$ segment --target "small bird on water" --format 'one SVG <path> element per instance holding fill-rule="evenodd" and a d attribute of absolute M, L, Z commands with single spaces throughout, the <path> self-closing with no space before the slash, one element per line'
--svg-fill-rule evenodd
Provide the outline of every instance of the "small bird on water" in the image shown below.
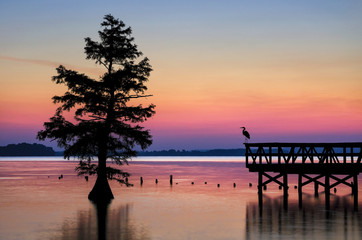
<path fill-rule="evenodd" d="M 240 127 L 244 130 L 242 132 L 245 137 L 245 143 L 249 142 L 248 141 L 249 138 L 250 140 L 250 136 L 249 131 L 248 133 L 245 129 L 245 127 Z"/>

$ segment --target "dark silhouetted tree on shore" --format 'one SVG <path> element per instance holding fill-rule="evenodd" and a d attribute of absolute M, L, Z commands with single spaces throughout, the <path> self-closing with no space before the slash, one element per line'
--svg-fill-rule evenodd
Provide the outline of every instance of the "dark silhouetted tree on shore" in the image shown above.
<path fill-rule="evenodd" d="M 97 179 L 93 188 L 88 197 L 93 202 L 107 202 L 114 198 L 107 179 L 116 180 L 123 184 L 130 185 L 125 179 L 129 174 L 118 168 L 114 168 L 106 164 L 107 159 L 119 165 L 126 163 L 131 157 L 136 156 L 135 145 L 145 149 L 152 143 L 152 138 L 148 130 L 139 125 L 155 113 L 153 104 L 144 107 L 141 103 L 135 104 L 133 100 L 152 96 L 145 93 L 147 89 L 145 85 L 152 70 L 148 58 L 142 58 L 142 54 L 134 43 L 134 39 L 131 35 L 132 31 L 130 27 L 126 27 L 122 21 L 107 14 L 101 24 L 102 28 L 99 32 L 100 42 L 95 42 L 89 38 L 85 38 L 86 45 L 85 50 L 86 57 L 107 68 L 105 74 L 96 80 L 75 71 L 67 69 L 62 65 L 57 68 L 57 75 L 51 79 L 57 84 L 64 84 L 68 89 L 63 96 L 53 96 L 53 102 L 61 105 L 49 122 L 44 123 L 44 129 L 38 132 L 37 138 L 41 140 L 49 139 L 57 141 L 58 146 L 64 148 L 64 158 L 68 159 L 72 156 L 78 157 L 80 161 L 77 168 L 78 174 L 97 174 Z M 64 110 L 74 112 L 74 120 L 68 122 L 63 115 Z M 94 156 L 99 160 L 96 164 Z"/>

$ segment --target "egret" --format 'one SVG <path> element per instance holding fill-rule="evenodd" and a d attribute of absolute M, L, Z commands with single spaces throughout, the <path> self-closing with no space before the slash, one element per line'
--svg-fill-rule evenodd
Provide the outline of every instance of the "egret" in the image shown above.
<path fill-rule="evenodd" d="M 240 127 L 244 130 L 242 132 L 245 137 L 245 143 L 249 142 L 248 141 L 249 138 L 250 140 L 250 135 L 245 129 L 245 127 Z"/>

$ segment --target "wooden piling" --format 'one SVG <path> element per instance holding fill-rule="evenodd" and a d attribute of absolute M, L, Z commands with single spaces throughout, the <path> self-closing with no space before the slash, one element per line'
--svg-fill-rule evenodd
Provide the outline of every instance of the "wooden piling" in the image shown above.
<path fill-rule="evenodd" d="M 318 190 L 319 185 L 317 181 L 317 179 L 314 183 L 314 191 L 315 189 L 314 194 L 315 198 L 318 198 L 319 195 Z"/>
<path fill-rule="evenodd" d="M 283 176 L 283 198 L 284 208 L 287 209 L 288 205 L 288 174 L 284 173 Z"/>
<path fill-rule="evenodd" d="M 354 195 L 354 184 L 352 180 L 351 185 L 351 195 Z"/>
<path fill-rule="evenodd" d="M 302 174 L 298 174 L 298 200 L 299 206 L 301 209 L 302 205 Z"/>
<path fill-rule="evenodd" d="M 354 210 L 356 210 L 357 212 L 358 208 L 358 174 L 355 173 L 353 176 L 354 186 L 353 184 L 354 198 Z"/>
<path fill-rule="evenodd" d="M 328 172 L 325 176 L 325 201 L 326 209 L 329 210 L 330 208 L 330 178 Z"/>
<path fill-rule="evenodd" d="M 140 184 L 142 187 L 143 183 L 143 177 L 140 177 Z"/>
<path fill-rule="evenodd" d="M 170 185 L 173 185 L 173 175 L 170 175 Z"/>
<path fill-rule="evenodd" d="M 263 172 L 260 171 L 258 174 L 258 195 L 259 207 L 262 208 L 263 199 L 262 198 L 262 192 L 263 176 Z"/>

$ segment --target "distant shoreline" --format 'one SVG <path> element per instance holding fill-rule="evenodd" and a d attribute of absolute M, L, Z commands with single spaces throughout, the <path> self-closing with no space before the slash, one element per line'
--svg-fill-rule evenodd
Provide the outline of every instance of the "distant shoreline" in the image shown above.
<path fill-rule="evenodd" d="M 170 149 L 172 150 L 151 151 L 144 151 L 138 152 L 138 156 L 191 156 L 241 156 L 245 156 L 245 149 L 221 149 L 201 150 L 193 150 L 189 151 L 183 150 L 182 151 L 178 150 Z"/>
<path fill-rule="evenodd" d="M 0 146 L 0 156 L 7 157 L 46 156 L 63 156 L 63 151 L 55 151 L 50 147 L 46 147 L 45 145 L 39 144 L 19 143 L 21 144 L 10 144 L 6 146 Z M 200 156 L 245 156 L 245 149 L 240 148 L 238 149 L 221 149 L 199 150 L 192 150 L 188 151 L 184 150 L 174 150 L 176 149 L 153 151 L 139 151 L 137 156 L 183 156 L 193 157 Z"/>

